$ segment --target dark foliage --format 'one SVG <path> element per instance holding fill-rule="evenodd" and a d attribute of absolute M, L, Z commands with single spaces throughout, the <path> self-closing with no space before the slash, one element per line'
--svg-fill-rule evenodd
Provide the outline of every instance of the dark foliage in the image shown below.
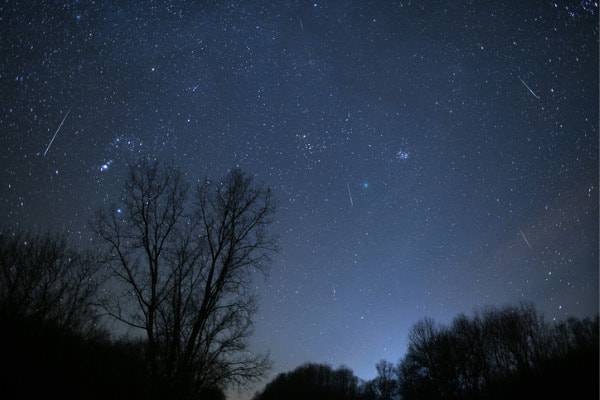
<path fill-rule="evenodd" d="M 599 350 L 598 319 L 570 319 L 556 323 L 546 323 L 531 305 L 517 307 L 489 308 L 471 317 L 460 315 L 448 326 L 442 326 L 427 318 L 417 323 L 410 332 L 407 354 L 397 365 L 383 360 L 376 365 L 377 377 L 363 383 L 346 367 L 334 369 L 327 365 L 309 364 L 279 375 L 255 396 L 254 400 L 296 399 L 359 400 L 397 400 L 444 399 L 488 400 L 537 398 L 552 399 L 575 398 L 598 399 L 598 360 Z M 98 258 L 69 248 L 64 238 L 26 234 L 0 235 L 0 353 L 4 372 L 0 377 L 3 394 L 14 393 L 16 398 L 33 398 L 42 393 L 44 398 L 129 399 L 176 399 L 225 400 L 221 385 L 204 384 L 192 390 L 169 374 L 154 374 L 148 367 L 148 339 L 113 341 L 106 332 L 98 328 L 94 301 L 98 287 Z M 197 372 L 206 376 L 217 373 L 240 373 L 224 365 L 221 369 L 206 365 Z M 169 354 L 169 341 L 157 341 L 157 354 Z M 168 362 L 168 357 L 158 357 L 157 361 Z M 246 332 L 247 325 L 241 325 L 241 333 Z M 245 349 L 242 342 L 235 349 Z"/>
<path fill-rule="evenodd" d="M 36 398 L 42 395 L 46 398 L 77 399 L 158 399 L 177 398 L 175 388 L 168 382 L 151 382 L 144 363 L 144 345 L 142 341 L 126 340 L 118 341 L 110 340 L 107 333 L 100 331 L 84 334 L 62 326 L 54 322 L 32 317 L 17 316 L 14 312 L 3 307 L 0 311 L 0 351 L 2 355 L 3 373 L 0 378 L 3 396 L 12 392 L 19 399 Z M 219 388 L 203 390 L 197 398 L 204 400 L 221 400 L 226 397 Z"/>
<path fill-rule="evenodd" d="M 255 396 L 253 400 L 274 400 L 279 399 L 296 400 L 294 399 L 332 400 L 359 399 L 359 394 L 358 379 L 349 368 L 341 367 L 333 370 L 329 365 L 315 364 L 306 364 L 288 373 L 279 374 L 274 380 L 267 385 L 263 391 Z"/>
<path fill-rule="evenodd" d="M 98 287 L 98 262 L 91 253 L 80 253 L 68 247 L 65 237 L 49 235 L 36 235 L 28 233 L 18 233 L 12 234 L 0 233 L 0 301 L 5 313 L 10 312 L 17 316 L 23 316 L 51 322 L 66 329 L 81 331 L 91 328 L 95 322 L 93 304 Z"/>
<path fill-rule="evenodd" d="M 436 326 L 431 320 L 425 320 L 417 324 L 411 332 L 408 351 L 398 368 L 399 393 L 405 399 L 428 399 L 432 398 L 459 399 L 550 398 L 570 398 L 575 389 L 581 398 L 598 398 L 598 319 L 569 320 L 555 325 L 545 323 L 532 306 L 522 306 L 487 310 L 471 318 L 459 315 L 449 327 Z"/>
<path fill-rule="evenodd" d="M 132 343 L 113 343 L 102 336 L 88 337 L 52 322 L 30 317 L 19 317 L 3 308 L 0 317 L 1 330 L 0 342 L 3 363 L 6 368 L 1 380 L 4 393 L 15 393 L 17 398 L 34 398 L 34 395 L 42 393 L 49 398 L 128 399 L 143 398 L 146 394 L 146 380 L 139 345 Z"/>
<path fill-rule="evenodd" d="M 145 376 L 139 343 L 109 341 L 107 333 L 97 329 L 93 302 L 98 287 L 96 259 L 89 254 L 83 254 L 69 247 L 62 236 L 20 234 L 0 234 L 0 334 L 0 352 L 4 371 L 0 378 L 0 385 L 5 393 L 15 393 L 15 398 L 32 398 L 37 393 L 43 393 L 44 397 L 79 398 L 142 398 L 146 393 L 147 380 Z"/>
<path fill-rule="evenodd" d="M 383 360 L 376 365 L 377 375 L 375 379 L 360 384 L 349 369 L 334 370 L 327 366 L 310 364 L 278 376 L 255 396 L 255 400 L 289 399 L 407 400 L 446 399 L 486 400 L 543 398 L 548 399 L 570 398 L 593 399 L 598 399 L 598 319 L 572 319 L 554 324 L 545 323 L 533 307 L 525 305 L 519 307 L 491 308 L 471 318 L 461 315 L 448 327 L 436 325 L 434 321 L 426 319 L 416 324 L 410 332 L 408 354 L 396 365 Z"/>

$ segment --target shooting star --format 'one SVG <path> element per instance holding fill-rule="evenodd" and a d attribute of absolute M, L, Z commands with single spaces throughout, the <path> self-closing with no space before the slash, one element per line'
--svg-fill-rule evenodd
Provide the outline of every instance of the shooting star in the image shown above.
<path fill-rule="evenodd" d="M 349 200 L 352 207 L 354 206 L 353 201 L 353 200 L 350 189 L 349 184 L 347 184 L 347 188 L 348 192 Z"/>
<path fill-rule="evenodd" d="M 522 83 L 535 98 L 539 100 L 540 98 L 520 77 L 517 78 L 522 82 Z"/>
<path fill-rule="evenodd" d="M 304 32 L 304 27 L 302 18 L 298 18 L 300 26 L 302 32 Z"/>
<path fill-rule="evenodd" d="M 51 146 L 57 135 L 61 129 L 65 121 L 69 115 L 71 110 L 72 109 L 69 109 L 63 118 L 55 132 L 48 145 L 46 149 L 43 154 L 44 158 L 45 157 L 49 150 Z"/>
<path fill-rule="evenodd" d="M 523 231 L 520 229 L 519 229 L 521 236 L 526 244 L 530 249 L 533 249 L 531 245 Z"/>

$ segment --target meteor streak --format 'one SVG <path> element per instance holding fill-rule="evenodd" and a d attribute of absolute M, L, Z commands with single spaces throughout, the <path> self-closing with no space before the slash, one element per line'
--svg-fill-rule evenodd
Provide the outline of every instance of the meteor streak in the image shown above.
<path fill-rule="evenodd" d="M 347 184 L 347 188 L 348 192 L 349 200 L 352 207 L 354 206 L 353 201 L 353 200 L 350 189 L 349 184 Z"/>
<path fill-rule="evenodd" d="M 69 109 L 63 118 L 55 132 L 48 145 L 46 149 L 43 154 L 44 158 L 45 157 L 49 150 L 51 146 L 57 135 L 61 129 L 65 121 L 69 115 L 71 110 L 72 109 Z"/>
<path fill-rule="evenodd" d="M 522 230 L 521 229 L 519 230 L 522 237 L 527 246 L 531 249 L 533 249 L 526 236 Z"/>
<path fill-rule="evenodd" d="M 518 78 L 522 83 L 528 90 L 536 99 L 540 99 L 540 98 L 520 77 Z"/>

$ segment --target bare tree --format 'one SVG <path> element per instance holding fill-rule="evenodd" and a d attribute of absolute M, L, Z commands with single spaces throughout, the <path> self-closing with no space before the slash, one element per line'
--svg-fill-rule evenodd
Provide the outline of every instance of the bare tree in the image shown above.
<path fill-rule="evenodd" d="M 426 398 L 460 399 L 469 398 L 510 398 L 530 390 L 534 393 L 541 387 L 553 387 L 543 397 L 555 398 L 554 393 L 558 388 L 563 398 L 561 385 L 554 385 L 550 377 L 557 377 L 560 383 L 563 375 L 582 383 L 597 381 L 597 368 L 589 373 L 591 378 L 586 378 L 593 365 L 597 365 L 597 318 L 595 323 L 590 320 L 570 320 L 554 325 L 545 323 L 542 317 L 530 303 L 517 306 L 508 306 L 500 308 L 490 307 L 470 318 L 463 315 L 456 318 L 450 326 L 436 326 L 432 320 L 425 320 L 416 324 L 411 331 L 407 354 L 398 366 L 400 392 L 403 399 Z M 593 387 L 584 383 L 585 391 Z"/>
<path fill-rule="evenodd" d="M 35 235 L 28 233 L 18 233 L 12 234 L 0 233 L 0 304 L 3 312 L 11 313 L 16 316 L 27 317 L 48 321 L 67 329 L 82 331 L 93 328 L 95 320 L 93 305 L 98 286 L 97 262 L 90 253 L 77 252 L 68 246 L 65 238 L 61 236 L 43 235 Z"/>
<path fill-rule="evenodd" d="M 152 374 L 167 378 L 188 393 L 196 393 L 205 387 L 221 387 L 230 383 L 243 384 L 261 377 L 269 365 L 266 357 L 251 355 L 247 349 L 247 340 L 252 330 L 252 317 L 257 307 L 250 286 L 253 271 L 262 270 L 276 244 L 266 231 L 274 208 L 270 191 L 254 185 L 251 179 L 235 169 L 222 182 L 201 184 L 192 192 L 178 169 L 142 160 L 131 167 L 123 196 L 123 206 L 98 212 L 95 224 L 98 233 L 107 246 L 107 262 L 122 291 L 103 303 L 108 314 L 131 327 L 142 329 L 147 335 L 147 358 Z"/>
<path fill-rule="evenodd" d="M 374 380 L 375 388 L 379 399 L 384 400 L 391 400 L 397 398 L 398 384 L 396 378 L 397 374 L 395 364 L 385 360 L 381 360 L 376 364 L 377 376 Z"/>

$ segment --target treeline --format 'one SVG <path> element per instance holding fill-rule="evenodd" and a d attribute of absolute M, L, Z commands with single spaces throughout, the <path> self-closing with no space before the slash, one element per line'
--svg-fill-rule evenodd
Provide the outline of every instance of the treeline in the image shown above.
<path fill-rule="evenodd" d="M 530 304 L 517 307 L 490 308 L 471 317 L 460 315 L 448 326 L 439 325 L 429 318 L 417 323 L 410 332 L 407 354 L 396 364 L 383 360 L 376 365 L 377 377 L 368 381 L 361 381 L 346 367 L 334 369 L 326 365 L 306 364 L 288 373 L 280 374 L 255 396 L 253 400 L 298 399 L 370 400 L 419 399 L 528 399 L 533 398 L 556 399 L 577 398 L 598 399 L 598 319 L 572 319 L 552 324 L 544 322 L 542 317 Z"/>
<path fill-rule="evenodd" d="M 99 313 L 95 307 L 103 277 L 98 257 L 90 253 L 80 253 L 69 247 L 64 237 L 21 233 L 12 235 L 0 234 L 0 350 L 3 372 L 0 376 L 2 396 L 12 393 L 17 398 L 34 398 L 42 394 L 48 398 L 79 399 L 149 399 L 170 398 L 169 393 L 177 393 L 172 383 L 161 379 L 153 380 L 148 370 L 145 352 L 147 341 L 141 336 L 137 338 L 116 338 L 99 324 Z M 225 399 L 223 391 L 216 387 L 201 390 L 201 399 Z"/>
<path fill-rule="evenodd" d="M 179 382 L 163 374 L 153 375 L 148 363 L 148 340 L 143 334 L 133 338 L 113 338 L 99 321 L 101 306 L 98 301 L 111 292 L 106 289 L 106 260 L 102 253 L 75 251 L 61 236 L 22 234 L 0 234 L 0 348 L 4 370 L 0 377 L 0 386 L 5 393 L 17 393 L 19 398 L 30 398 L 41 391 L 49 397 L 103 399 L 160 399 L 165 398 L 224 399 L 224 386 L 205 384 L 192 392 L 183 392 Z M 291 372 L 278 375 L 253 400 L 296 399 L 361 400 L 435 399 L 572 398 L 576 392 L 578 398 L 598 398 L 598 319 L 572 319 L 550 324 L 529 304 L 516 307 L 490 308 L 469 317 L 460 314 L 449 326 L 439 325 L 429 318 L 417 323 L 410 332 L 407 353 L 398 363 L 381 360 L 376 366 L 377 377 L 363 382 L 348 368 L 314 364 L 304 365 Z"/>
<path fill-rule="evenodd" d="M 220 180 L 191 184 L 177 167 L 141 158 L 131 165 L 119 201 L 96 212 L 90 227 L 96 235 L 89 250 L 75 249 L 65 237 L 17 232 L 0 232 L 0 358 L 4 367 L 0 379 L 0 396 L 15 392 L 17 398 L 31 398 L 42 390 L 44 397 L 100 399 L 224 399 L 224 390 L 260 379 L 269 366 L 269 358 L 248 351 L 248 339 L 251 334 L 256 303 L 251 282 L 255 274 L 263 272 L 276 245 L 268 230 L 274 208 L 269 190 L 254 183 L 252 178 L 235 169 Z M 130 337 L 119 337 L 105 328 L 114 324 L 123 332 L 128 330 Z"/>
<path fill-rule="evenodd" d="M 99 271 L 97 260 L 89 253 L 79 253 L 68 246 L 65 238 L 48 235 L 19 234 L 0 234 L 0 352 L 4 369 L 0 379 L 3 394 L 14 393 L 16 398 L 32 398 L 41 392 L 50 397 L 71 398 L 142 398 L 148 391 L 148 378 L 145 374 L 141 342 L 129 341 L 113 341 L 105 330 L 98 327 L 97 318 L 93 305 L 99 286 Z"/>
<path fill-rule="evenodd" d="M 0 378 L 0 394 L 15 393 L 15 398 L 31 398 L 41 391 L 44 397 L 70 399 L 224 399 L 226 389 L 258 381 L 269 367 L 268 357 L 250 353 L 248 346 L 256 305 L 252 282 L 255 273 L 264 271 L 277 244 L 269 233 L 274 207 L 270 191 L 254 183 L 252 179 L 236 169 L 220 180 L 190 184 L 176 167 L 142 159 L 132 164 L 118 203 L 97 211 L 91 227 L 96 234 L 94 245 L 88 250 L 76 249 L 62 236 L 0 231 L 0 359 L 4 368 Z M 546 323 L 530 305 L 486 310 L 472 317 L 458 316 L 450 326 L 441 326 L 428 319 L 416 324 L 410 333 L 407 354 L 396 364 L 384 360 L 377 364 L 377 377 L 367 382 L 359 380 L 350 369 L 309 364 L 277 377 L 255 396 L 255 400 L 279 399 L 378 400 L 407 399 L 502 399 L 509 397 L 571 398 L 576 391 L 579 398 L 597 398 L 598 365 L 598 319 L 572 319 L 554 324 Z M 105 328 L 110 321 L 132 330 L 130 337 L 118 337 Z"/>

